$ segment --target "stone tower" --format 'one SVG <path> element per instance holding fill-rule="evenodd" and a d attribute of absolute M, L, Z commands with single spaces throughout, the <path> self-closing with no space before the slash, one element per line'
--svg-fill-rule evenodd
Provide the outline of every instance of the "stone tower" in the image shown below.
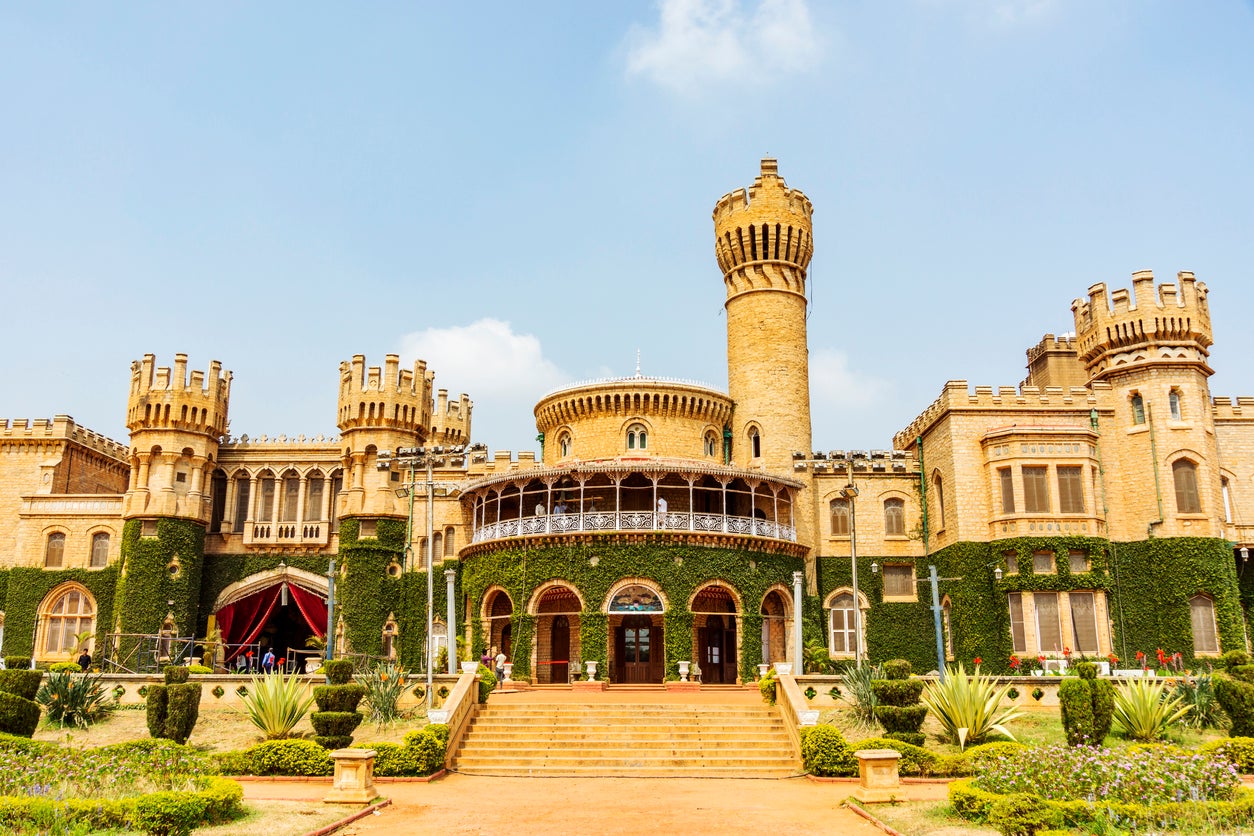
<path fill-rule="evenodd" d="M 1109 382 L 1115 416 L 1114 427 L 1100 427 L 1103 436 L 1119 432 L 1119 442 L 1103 444 L 1108 493 L 1121 495 L 1121 512 L 1108 522 L 1110 539 L 1123 541 L 1162 536 L 1222 537 L 1222 495 L 1208 377 L 1213 373 L 1207 362 L 1212 339 L 1206 287 L 1189 272 L 1178 272 L 1178 284 L 1165 283 L 1156 288 L 1152 271 L 1134 272 L 1132 292 L 1115 289 L 1108 299 L 1104 282 L 1089 288 L 1089 299 L 1073 301 L 1077 352 L 1091 382 Z M 1196 484 L 1196 504 L 1189 498 L 1189 482 Z"/>
<path fill-rule="evenodd" d="M 399 355 L 387 354 L 383 367 L 366 367 L 365 355 L 355 355 L 350 362 L 341 362 L 338 402 L 338 418 L 345 475 L 343 504 L 340 509 L 341 516 L 403 514 L 401 507 L 395 502 L 390 472 L 375 469 L 378 451 L 420 446 L 427 442 L 432 424 L 431 404 L 434 373 L 427 370 L 425 361 L 417 359 L 412 370 L 399 368 Z"/>
<path fill-rule="evenodd" d="M 211 512 L 207 480 L 217 456 L 220 439 L 226 433 L 231 373 L 222 371 L 220 361 L 211 361 L 208 374 L 193 370 L 188 381 L 187 354 L 176 354 L 173 369 L 166 367 L 155 368 L 155 355 L 146 353 L 142 361 L 133 362 L 126 424 L 130 434 L 131 475 L 123 512 L 125 518 L 181 518 L 206 523 Z"/>
<path fill-rule="evenodd" d="M 791 472 L 792 452 L 811 450 L 811 430 L 806 323 L 806 271 L 812 256 L 811 202 L 802 192 L 789 188 L 778 173 L 775 159 L 762 159 L 760 173 L 749 190 L 739 189 L 720 198 L 713 211 L 718 263 L 723 272 L 726 289 L 729 394 L 734 402 L 731 457 L 739 466 L 759 466 L 776 473 Z"/>

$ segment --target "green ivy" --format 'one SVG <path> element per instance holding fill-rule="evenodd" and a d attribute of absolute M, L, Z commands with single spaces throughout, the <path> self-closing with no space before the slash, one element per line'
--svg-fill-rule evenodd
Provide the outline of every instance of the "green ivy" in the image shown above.
<path fill-rule="evenodd" d="M 374 655 L 382 654 L 382 627 L 401 595 L 401 579 L 387 575 L 388 564 L 402 559 L 405 549 L 406 522 L 401 520 L 381 519 L 377 523 L 377 537 L 359 539 L 359 524 L 357 520 L 345 520 L 340 527 L 340 543 L 338 557 L 343 574 L 337 583 L 337 605 L 339 617 L 343 619 L 347 644 L 353 652 Z M 417 636 L 421 648 L 421 636 L 411 632 L 413 625 L 408 623 L 402 627 L 402 636 Z"/>
<path fill-rule="evenodd" d="M 622 578 L 643 577 L 657 584 L 670 605 L 663 619 L 667 677 L 677 677 L 677 661 L 693 659 L 692 617 L 684 608 L 697 589 L 715 580 L 734 588 L 743 603 L 741 650 L 739 664 L 742 679 L 753 681 L 760 655 L 757 638 L 761 627 L 760 604 L 770 585 L 791 583 L 792 572 L 803 570 L 803 559 L 782 555 L 673 543 L 663 539 L 641 543 L 622 543 L 608 536 L 590 545 L 557 545 L 538 548 L 514 548 L 478 555 L 466 561 L 462 568 L 462 586 L 475 627 L 475 650 L 480 653 L 486 642 L 477 617 L 489 586 L 499 585 L 507 591 L 515 607 L 511 621 L 514 673 L 530 676 L 530 656 L 534 639 L 534 618 L 524 612 L 535 588 L 548 580 L 563 580 L 579 591 L 585 603 L 580 630 L 582 659 L 598 661 L 598 678 L 608 665 L 608 626 L 602 609 L 611 587 Z"/>
<path fill-rule="evenodd" d="M 3 606 L 6 611 L 6 634 L 4 647 L 6 655 L 37 656 L 33 646 L 39 605 L 54 588 L 66 582 L 79 582 L 91 593 L 96 602 L 96 619 L 95 654 L 98 658 L 106 647 L 106 635 L 110 632 L 113 619 L 118 572 L 115 566 L 94 570 L 79 569 L 53 570 L 29 567 L 15 567 L 5 571 L 7 593 Z"/>
<path fill-rule="evenodd" d="M 117 588 L 117 623 L 119 633 L 154 635 L 160 631 L 167 614 L 173 611 L 177 635 L 191 635 L 197 626 L 204 548 L 204 527 L 198 523 L 179 519 L 158 519 L 156 537 L 141 537 L 142 520 L 130 520 L 125 523 L 121 548 L 121 576 Z M 176 555 L 180 569 L 173 576 L 168 568 Z M 124 659 L 132 649 L 124 643 L 120 651 Z"/>

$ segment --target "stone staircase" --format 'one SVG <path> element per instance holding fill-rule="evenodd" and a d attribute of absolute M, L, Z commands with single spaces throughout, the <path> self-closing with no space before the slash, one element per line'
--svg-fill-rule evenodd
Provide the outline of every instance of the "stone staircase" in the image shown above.
<path fill-rule="evenodd" d="M 778 711 L 765 705 L 701 704 L 596 703 L 514 704 L 490 700 L 472 721 L 456 753 L 452 770 L 466 774 L 503 776 L 568 777 L 733 777 L 778 778 L 798 775 L 803 771 Z"/>

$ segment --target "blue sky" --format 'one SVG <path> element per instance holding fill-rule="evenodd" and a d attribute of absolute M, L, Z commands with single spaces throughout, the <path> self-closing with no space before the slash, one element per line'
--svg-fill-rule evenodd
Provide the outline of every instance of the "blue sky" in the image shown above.
<path fill-rule="evenodd" d="M 815 448 L 883 447 L 953 379 L 1012 386 L 1024 378 L 1024 351 L 1045 333 L 1072 331 L 1070 303 L 1096 281 L 1127 288 L 1132 271 L 1152 268 L 1161 281 L 1190 269 L 1212 289 L 1214 395 L 1254 395 L 1254 338 L 1246 324 L 1254 310 L 1254 8 L 1250 3 L 1080 2 L 965 0 L 835 3 L 795 0 L 664 0 L 660 3 L 292 4 L 0 4 L 0 283 L 7 308 L 0 343 L 6 417 L 68 415 L 122 441 L 130 361 L 152 351 L 166 365 L 182 350 L 196 369 L 217 358 L 235 373 L 230 426 L 235 435 L 334 433 L 338 362 L 360 352 L 377 365 L 389 351 L 426 357 L 440 385 L 475 399 L 474 436 L 494 449 L 534 449 L 533 402 L 554 386 L 591 377 L 632 374 L 639 348 L 644 373 L 726 384 L 723 284 L 713 255 L 712 208 L 719 195 L 752 182 L 761 155 L 777 156 L 783 176 L 815 202 L 810 335 Z"/>

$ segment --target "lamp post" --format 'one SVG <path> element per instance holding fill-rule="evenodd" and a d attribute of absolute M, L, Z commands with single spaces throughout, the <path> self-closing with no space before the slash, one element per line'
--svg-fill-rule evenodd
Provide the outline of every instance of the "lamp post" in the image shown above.
<path fill-rule="evenodd" d="M 850 518 L 850 542 L 852 575 L 851 579 L 853 588 L 854 606 L 855 660 L 856 666 L 860 667 L 862 659 L 862 623 L 859 588 L 857 558 L 856 514 L 855 501 L 859 491 L 856 485 L 851 481 L 838 492 L 849 504 Z"/>
<path fill-rule="evenodd" d="M 432 705 L 434 662 L 434 551 L 433 547 L 434 527 L 434 496 L 437 488 L 456 494 L 458 483 L 434 480 L 434 467 L 449 464 L 459 466 L 464 463 L 466 451 L 486 450 L 486 445 L 476 444 L 468 447 L 461 445 L 406 448 L 398 448 L 395 452 L 385 451 L 379 453 L 378 470 L 389 472 L 394 464 L 408 468 L 408 480 L 404 486 L 396 489 L 397 496 L 408 496 L 409 501 L 405 555 L 412 554 L 413 498 L 416 487 L 422 486 L 427 496 L 426 531 L 427 556 L 426 571 L 426 649 L 424 656 L 426 675 L 426 700 L 429 709 Z M 448 608 L 449 616 L 446 639 L 448 643 L 450 668 L 454 665 L 454 641 L 455 601 L 450 600 Z M 425 468 L 425 478 L 420 480 L 418 476 L 418 468 Z"/>

